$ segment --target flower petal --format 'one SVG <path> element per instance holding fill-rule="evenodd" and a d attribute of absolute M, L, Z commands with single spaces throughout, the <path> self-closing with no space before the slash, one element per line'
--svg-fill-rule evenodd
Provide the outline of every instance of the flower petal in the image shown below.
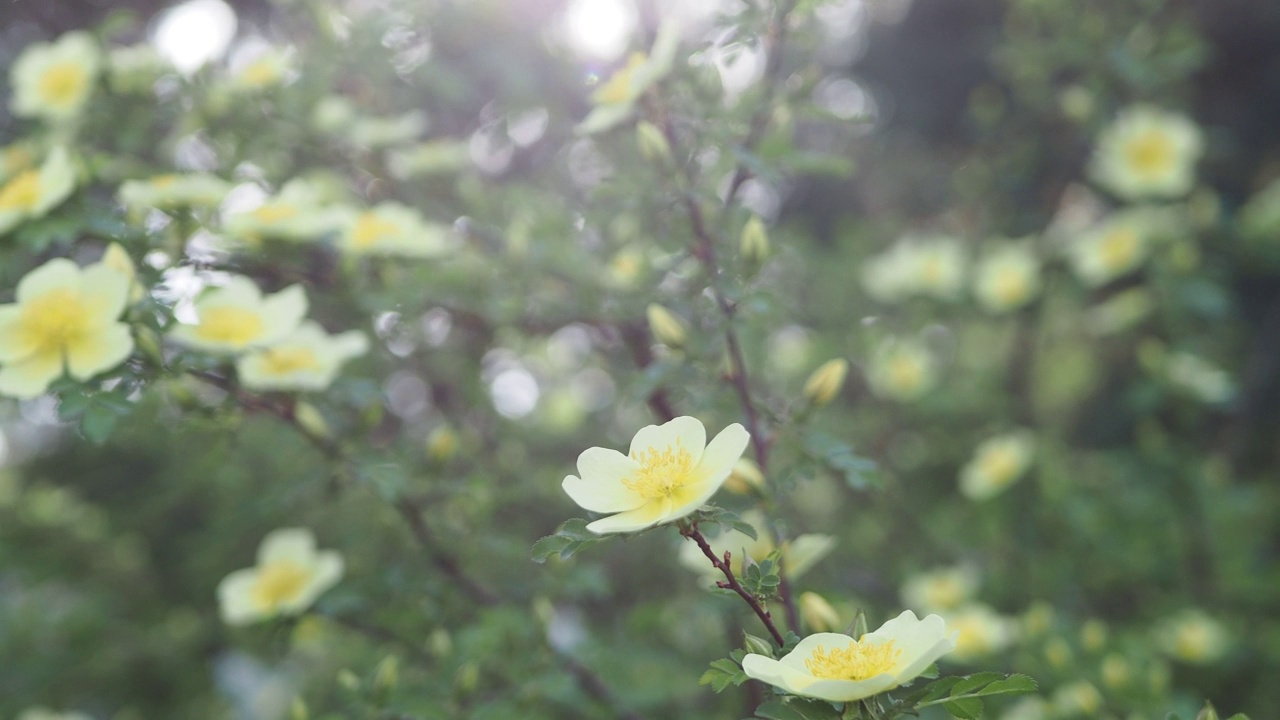
<path fill-rule="evenodd" d="M 756 654 L 748 654 L 743 658 L 742 665 L 744 672 L 750 677 L 796 694 L 802 694 L 803 689 L 813 684 L 817 680 L 806 670 L 797 668 L 784 662 Z"/>
<path fill-rule="evenodd" d="M 639 469 L 637 463 L 619 452 L 605 448 L 593 447 L 584 451 L 578 458 L 578 469 L 583 477 L 567 476 L 561 486 L 574 502 L 585 509 L 594 512 L 608 513 L 634 510 L 645 503 L 644 499 L 621 482 Z"/>
<path fill-rule="evenodd" d="M 15 304 L 0 306 L 0 362 L 6 363 L 15 361 L 27 356 L 36 351 L 38 345 L 30 334 L 22 331 L 21 314 L 20 307 Z"/>
<path fill-rule="evenodd" d="M 956 642 L 955 638 L 958 634 L 957 630 L 950 637 L 939 640 L 932 646 L 921 652 L 894 672 L 895 684 L 901 684 L 913 680 L 940 658 L 956 649 Z M 903 652 L 902 658 L 907 658 L 907 653 Z"/>
<path fill-rule="evenodd" d="M 226 576 L 219 584 L 217 590 L 221 616 L 224 622 L 231 625 L 244 625 L 260 619 L 266 616 L 256 605 L 253 600 L 253 589 L 257 579 L 257 570 L 251 568 L 236 571 Z"/>
<path fill-rule="evenodd" d="M 131 355 L 134 348 L 134 342 L 128 325 L 121 323 L 112 323 L 66 346 L 66 358 L 69 372 L 76 380 L 87 381 L 99 373 L 118 365 Z"/>
<path fill-rule="evenodd" d="M 944 619 L 937 615 L 930 615 L 923 619 L 918 619 L 913 611 L 906 610 L 865 637 L 880 642 L 894 641 L 901 652 L 895 674 L 903 681 L 910 679 L 916 675 L 907 675 L 907 671 L 916 667 L 919 658 L 937 650 L 940 643 L 949 643 Z M 915 674 L 919 673 L 942 654 L 954 648 L 954 642 L 950 646 L 915 669 Z"/>
<path fill-rule="evenodd" d="M 304 566 L 309 566 L 316 560 L 315 539 L 311 531 L 305 528 L 287 528 L 273 531 L 264 538 L 259 548 L 257 559 L 260 566 L 274 561 L 285 560 Z"/>
<path fill-rule="evenodd" d="M 63 289 L 73 290 L 78 286 L 80 278 L 80 269 L 73 261 L 63 258 L 55 258 L 25 275 L 19 283 L 16 290 L 16 299 L 19 304 L 23 304 L 52 290 Z"/>
<path fill-rule="evenodd" d="M 675 447 L 678 443 L 695 458 L 701 457 L 706 446 L 705 429 L 701 422 L 694 417 L 682 416 L 673 419 L 661 425 L 651 425 L 641 428 L 634 437 L 630 446 L 630 455 L 634 458 L 648 450 L 653 449 L 660 452 Z"/>
<path fill-rule="evenodd" d="M 692 472 L 693 482 L 685 486 L 679 494 L 670 519 L 676 519 L 692 512 L 701 506 L 717 492 L 732 472 L 734 465 L 741 456 L 751 437 L 740 424 L 734 423 L 722 430 L 705 449 L 699 462 Z"/>
<path fill-rule="evenodd" d="M 80 275 L 80 295 L 90 312 L 91 321 L 97 324 L 116 320 L 122 313 L 127 303 L 131 279 L 115 268 L 102 263 L 98 263 L 85 268 Z"/>
<path fill-rule="evenodd" d="M 50 352 L 46 351 L 25 357 L 19 361 L 7 364 L 0 368 L 0 394 L 23 399 L 36 397 L 46 391 L 50 383 L 63 374 L 63 361 L 62 354 L 56 351 Z"/>
<path fill-rule="evenodd" d="M 897 686 L 898 684 L 893 675 L 885 673 L 860 681 L 849 680 L 827 679 L 817 680 L 798 693 L 806 696 L 834 702 L 847 702 L 869 697 Z"/>
<path fill-rule="evenodd" d="M 638 508 L 597 520 L 587 525 L 588 530 L 597 534 L 602 534 L 639 531 L 653 526 L 664 520 L 669 513 L 671 504 L 669 499 L 664 499 L 657 501 L 652 501 Z"/>
<path fill-rule="evenodd" d="M 322 551 L 317 553 L 311 568 L 312 574 L 305 589 L 295 598 L 283 604 L 280 609 L 286 613 L 295 614 L 303 611 L 310 607 L 320 596 L 335 585 L 342 577 L 344 570 L 344 563 L 340 554 L 335 551 Z"/>
<path fill-rule="evenodd" d="M 254 344 L 268 345 L 278 341 L 295 331 L 307 312 L 308 302 L 305 293 L 300 285 L 292 285 L 264 299 L 261 304 L 261 316 L 264 328 L 263 336 Z"/>

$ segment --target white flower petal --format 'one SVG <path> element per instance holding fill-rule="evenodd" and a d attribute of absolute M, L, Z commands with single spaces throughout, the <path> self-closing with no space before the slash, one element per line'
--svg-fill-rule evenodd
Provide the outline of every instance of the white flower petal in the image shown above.
<path fill-rule="evenodd" d="M 45 392 L 51 382 L 63 374 L 63 358 L 60 352 L 43 352 L 27 356 L 16 362 L 9 363 L 0 368 L 0 394 L 23 399 L 35 397 Z"/>
<path fill-rule="evenodd" d="M 129 294 L 130 279 L 118 270 L 99 262 L 84 269 L 79 278 L 80 295 L 90 311 L 93 324 L 100 324 L 116 320 L 122 313 L 127 303 Z"/>
<path fill-rule="evenodd" d="M 602 534 L 639 531 L 653 526 L 664 520 L 670 511 L 671 503 L 669 498 L 650 502 L 638 508 L 597 520 L 587 525 L 588 530 L 597 534 Z"/>
<path fill-rule="evenodd" d="M 257 344 L 269 345 L 287 336 L 295 330 L 307 312 L 308 302 L 305 293 L 300 285 L 292 285 L 264 299 L 261 304 L 261 315 L 265 333 Z"/>
<path fill-rule="evenodd" d="M 661 425 L 651 425 L 641 428 L 634 437 L 630 446 L 630 454 L 633 458 L 642 455 L 650 449 L 662 452 L 679 444 L 695 458 L 700 458 L 706 445 L 705 429 L 701 422 L 694 417 L 682 416 L 673 419 Z"/>
<path fill-rule="evenodd" d="M 73 291 L 79 286 L 81 272 L 79 267 L 71 260 L 63 258 L 55 258 L 25 275 L 18 284 L 16 291 L 16 299 L 19 304 L 23 304 L 50 291 L 64 289 Z"/>
<path fill-rule="evenodd" d="M 0 306 L 0 363 L 12 362 L 32 354 L 37 349 L 38 345 L 29 333 L 23 332 L 20 320 L 21 315 L 20 306 L 16 304 Z"/>
<path fill-rule="evenodd" d="M 221 616 L 224 622 L 231 625 L 245 625 L 261 619 L 266 616 L 256 605 L 253 600 L 253 590 L 257 580 L 257 572 L 255 568 L 237 570 L 226 576 L 218 585 L 217 592 Z"/>
<path fill-rule="evenodd" d="M 265 565 L 275 561 L 285 560 L 304 566 L 309 566 L 314 562 L 316 555 L 316 543 L 313 533 L 305 528 L 287 528 L 273 531 L 264 538 L 260 546 L 257 559 L 259 565 Z"/>
<path fill-rule="evenodd" d="M 646 503 L 643 498 L 623 484 L 623 480 L 633 474 L 639 467 L 637 463 L 619 452 L 603 448 L 594 447 L 586 449 L 578 458 L 578 469 L 583 477 L 567 476 L 562 483 L 563 489 L 578 505 L 592 512 L 609 513 L 633 510 Z"/>
<path fill-rule="evenodd" d="M 134 349 L 134 342 L 129 326 L 122 323 L 111 323 L 68 345 L 66 349 L 66 359 L 69 372 L 76 380 L 87 381 L 99 373 L 114 367 L 127 359 Z"/>

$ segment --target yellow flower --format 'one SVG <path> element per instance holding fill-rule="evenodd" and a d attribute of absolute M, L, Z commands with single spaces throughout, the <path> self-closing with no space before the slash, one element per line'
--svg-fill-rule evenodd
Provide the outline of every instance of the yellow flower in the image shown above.
<path fill-rule="evenodd" d="M 163 210 L 185 207 L 211 207 L 220 204 L 232 187 L 229 183 L 213 175 L 202 173 L 160 175 L 143 181 L 130 180 L 121 185 L 118 196 L 122 203 L 132 208 L 154 208 Z"/>
<path fill-rule="evenodd" d="M 971 567 L 961 566 L 940 568 L 910 576 L 901 589 L 901 595 L 906 606 L 924 612 L 940 612 L 957 608 L 972 598 L 978 587 L 979 582 L 977 574 Z"/>
<path fill-rule="evenodd" d="M 68 259 L 54 259 L 27 274 L 16 287 L 16 303 L 0 306 L 0 372 L 0 393 L 25 399 L 44 393 L 50 383 L 66 371 L 77 380 L 84 381 L 123 362 L 133 350 L 134 342 L 128 325 L 117 321 L 127 302 L 129 280 L 115 269 L 99 263 L 82 269 Z"/>
<path fill-rule="evenodd" d="M 937 380 L 936 362 L 929 351 L 920 342 L 898 339 L 882 342 L 872 358 L 868 373 L 868 380 L 872 390 L 877 396 L 902 401 L 912 401 L 932 390 Z"/>
<path fill-rule="evenodd" d="M 230 213 L 224 220 L 225 229 L 230 234 L 253 242 L 265 238 L 298 241 L 311 240 L 337 229 L 342 220 L 341 215 L 325 207 L 320 190 L 309 182 L 301 179 L 294 179 L 286 183 L 276 195 L 253 210 Z"/>
<path fill-rule="evenodd" d="M 1126 274 L 1143 264 L 1147 259 L 1154 228 L 1152 215 L 1142 210 L 1135 210 L 1112 215 L 1090 231 L 1076 239 L 1068 249 L 1068 258 L 1076 275 L 1086 284 L 1092 287 L 1100 286 Z"/>
<path fill-rule="evenodd" d="M 1094 180 L 1127 201 L 1148 198 L 1173 198 L 1187 193 L 1193 186 L 1195 165 L 1202 152 L 1201 131 L 1191 120 L 1180 114 L 1167 112 L 1151 106 L 1139 105 L 1126 110 L 1100 135 L 1097 148 L 1091 161 L 1090 174 Z"/>
<path fill-rule="evenodd" d="M 423 258 L 436 257 L 446 253 L 457 246 L 451 226 L 426 222 L 416 210 L 397 203 L 387 202 L 365 211 L 347 213 L 336 244 L 343 250 L 351 254 L 392 255 Z"/>
<path fill-rule="evenodd" d="M 955 651 L 948 659 L 958 663 L 967 663 L 1002 650 L 1012 643 L 1014 631 L 1011 621 L 999 615 L 988 606 L 978 603 L 970 603 L 944 615 L 948 627 L 957 632 Z"/>
<path fill-rule="evenodd" d="M 743 554 L 758 562 L 766 558 L 777 546 L 763 514 L 755 509 L 742 513 L 741 518 L 756 530 L 756 540 L 741 531 L 726 529 L 707 540 L 717 557 L 722 557 L 726 551 L 731 553 L 731 569 L 737 574 L 742 572 Z M 783 543 L 782 563 L 788 578 L 793 580 L 799 578 L 818 562 L 827 556 L 835 546 L 835 539 L 829 535 L 815 534 L 804 534 Z M 680 546 L 679 562 L 687 568 L 705 576 L 708 581 L 713 581 L 717 571 L 710 564 L 697 546 L 686 542 Z"/>
<path fill-rule="evenodd" d="M 263 297 L 255 283 L 248 278 L 235 276 L 224 286 L 208 292 L 195 303 L 197 323 L 180 325 L 170 331 L 170 337 L 187 346 L 213 353 L 234 353 L 275 344 L 292 334 L 297 328 L 306 312 L 308 303 L 301 286 L 293 285 L 271 296 Z"/>
<path fill-rule="evenodd" d="M 1036 297 L 1040 289 L 1040 262 L 1028 248 L 1020 245 L 1008 244 L 988 254 L 976 267 L 973 291 L 980 304 L 989 312 L 1002 313 L 1019 308 Z"/>
<path fill-rule="evenodd" d="M 626 65 L 619 69 L 599 86 L 591 97 L 595 107 L 577 128 L 578 133 L 589 134 L 605 131 L 626 120 L 632 113 L 636 102 L 653 86 L 672 71 L 679 42 L 679 30 L 673 23 L 665 23 L 659 30 L 651 53 L 634 53 L 629 57 Z"/>
<path fill-rule="evenodd" d="M 881 693 L 913 680 L 939 658 L 955 648 L 954 633 L 950 633 L 941 617 L 932 614 L 921 621 L 909 610 L 858 639 L 838 633 L 818 633 L 802 639 L 794 650 L 779 660 L 756 654 L 747 654 L 742 661 L 744 672 L 750 677 L 780 688 L 792 694 L 835 702 L 849 702 Z"/>
<path fill-rule="evenodd" d="M 24 117 L 37 117 L 58 121 L 70 119 L 81 112 L 92 92 L 100 70 L 101 60 L 99 48 L 87 32 L 71 32 L 62 36 L 54 43 L 33 45 L 24 50 L 12 66 L 10 76 L 14 94 L 11 103 L 14 115 Z"/>
<path fill-rule="evenodd" d="M 986 440 L 978 446 L 971 461 L 961 470 L 959 484 L 961 493 L 972 500 L 984 500 L 994 496 L 1005 490 L 1025 473 L 1031 462 L 1034 451 L 1034 437 L 1026 431 L 1018 431 Z"/>
<path fill-rule="evenodd" d="M 288 50 L 267 49 L 232 70 L 231 87 L 246 91 L 258 91 L 284 84 L 292 73 L 292 52 Z"/>
<path fill-rule="evenodd" d="M 1211 664 L 1221 659 L 1227 652 L 1231 643 L 1228 631 L 1220 622 L 1200 610 L 1188 609 L 1166 619 L 1156 627 L 1155 634 L 1157 645 L 1167 654 L 1178 660 L 1193 664 Z"/>
<path fill-rule="evenodd" d="M 814 405 L 824 405 L 830 403 L 839 392 L 844 383 L 849 366 L 848 361 L 842 358 L 837 358 L 826 362 L 811 374 L 804 387 L 804 394 Z"/>
<path fill-rule="evenodd" d="M 739 423 L 729 425 L 707 444 L 704 425 L 694 417 L 677 417 L 661 426 L 648 425 L 635 434 L 628 455 L 606 448 L 592 447 L 581 453 L 576 464 L 581 477 L 568 475 L 561 486 L 574 502 L 591 512 L 616 514 L 592 522 L 586 527 L 597 534 L 638 531 L 685 517 L 698 509 L 720 488 L 749 442 L 749 435 Z"/>
<path fill-rule="evenodd" d="M 75 169 L 65 148 L 58 147 L 51 151 L 39 168 L 28 168 L 18 173 L 0 187 L 0 235 L 4 234 L 25 220 L 41 217 L 60 204 L 70 195 L 75 186 Z"/>
<path fill-rule="evenodd" d="M 880 255 L 869 259 L 864 264 L 861 275 L 863 287 L 873 298 L 882 302 L 897 302 L 916 296 L 928 296 L 943 300 L 955 300 L 964 285 L 965 259 L 961 245 L 957 240 L 947 237 L 923 237 L 907 236 Z"/>
<path fill-rule="evenodd" d="M 269 533 L 260 544 L 256 566 L 231 573 L 220 582 L 217 590 L 223 621 L 233 625 L 243 625 L 281 615 L 296 615 L 310 607 L 319 596 L 336 584 L 343 574 L 344 566 L 341 556 L 335 551 L 317 551 L 313 534 L 308 529 L 281 529 Z"/>
<path fill-rule="evenodd" d="M 367 352 L 369 346 L 367 337 L 359 331 L 350 331 L 337 335 L 330 336 L 318 324 L 307 320 L 288 336 L 266 347 L 251 352 L 241 357 L 237 363 L 238 376 L 245 387 L 255 390 L 289 390 L 309 391 L 322 390 L 330 385 L 344 362 Z"/>

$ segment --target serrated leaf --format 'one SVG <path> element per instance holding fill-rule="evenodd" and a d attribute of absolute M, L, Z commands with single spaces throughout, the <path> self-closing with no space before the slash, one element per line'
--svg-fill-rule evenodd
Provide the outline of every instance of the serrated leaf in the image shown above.
<path fill-rule="evenodd" d="M 983 694 L 974 692 L 1006 676 L 997 672 L 980 672 L 964 676 L 951 689 L 950 695 L 955 696 L 971 694 Z"/>
<path fill-rule="evenodd" d="M 561 524 L 553 535 L 545 536 L 534 543 L 530 554 L 534 562 L 543 563 L 553 555 L 557 555 L 562 559 L 568 559 L 578 552 L 590 546 L 604 541 L 608 537 L 597 535 L 586 529 L 588 522 L 580 518 L 573 518 Z"/>
<path fill-rule="evenodd" d="M 954 717 L 960 720 L 981 720 L 983 715 L 983 704 L 982 700 L 975 698 L 964 698 L 943 703 L 944 709 Z"/>
<path fill-rule="evenodd" d="M 711 667 L 700 677 L 699 684 L 710 685 L 716 693 L 720 693 L 731 684 L 738 687 L 749 678 L 735 661 L 727 659 L 719 659 L 711 663 Z"/>
<path fill-rule="evenodd" d="M 999 695 L 1018 695 L 1034 693 L 1038 691 L 1038 684 L 1032 677 L 1022 674 L 1014 674 L 992 682 L 976 694 L 983 697 Z"/>
<path fill-rule="evenodd" d="M 757 717 L 769 720 L 839 720 L 840 715 L 830 704 L 822 701 L 797 698 L 792 698 L 786 701 L 776 700 L 765 703 L 755 710 Z"/>
<path fill-rule="evenodd" d="M 841 476 L 849 486 L 855 489 L 865 489 L 872 484 L 872 473 L 877 469 L 875 462 L 856 454 L 851 446 L 821 431 L 809 431 L 803 435 L 803 445 L 806 453 L 813 459 Z"/>

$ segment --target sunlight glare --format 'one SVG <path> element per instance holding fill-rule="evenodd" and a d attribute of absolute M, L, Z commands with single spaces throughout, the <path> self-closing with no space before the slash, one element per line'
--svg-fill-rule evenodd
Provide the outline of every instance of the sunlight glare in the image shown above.
<path fill-rule="evenodd" d="M 191 0 L 167 11 L 159 18 L 151 40 L 159 53 L 170 61 L 181 73 L 190 74 L 205 64 L 222 56 L 235 34 L 237 23 L 236 15 L 233 9 L 221 0 Z"/>
<path fill-rule="evenodd" d="M 563 26 L 566 41 L 573 50 L 580 55 L 599 60 L 612 60 L 617 58 L 626 50 L 638 20 L 634 4 L 628 0 L 574 0 L 565 11 Z"/>

